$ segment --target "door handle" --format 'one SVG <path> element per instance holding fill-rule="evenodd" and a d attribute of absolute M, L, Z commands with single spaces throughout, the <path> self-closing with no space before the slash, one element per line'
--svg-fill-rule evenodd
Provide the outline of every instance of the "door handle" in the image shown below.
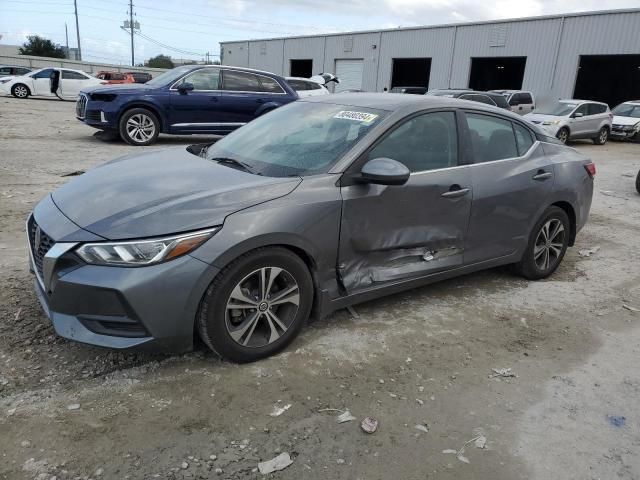
<path fill-rule="evenodd" d="M 447 198 L 456 198 L 461 197 L 469 193 L 470 189 L 468 188 L 462 188 L 458 185 L 453 185 L 450 189 L 450 190 L 441 194 L 442 197 Z"/>
<path fill-rule="evenodd" d="M 532 177 L 535 180 L 539 181 L 543 181 L 548 179 L 552 177 L 552 173 L 551 172 L 547 172 L 540 170 L 537 174 Z"/>

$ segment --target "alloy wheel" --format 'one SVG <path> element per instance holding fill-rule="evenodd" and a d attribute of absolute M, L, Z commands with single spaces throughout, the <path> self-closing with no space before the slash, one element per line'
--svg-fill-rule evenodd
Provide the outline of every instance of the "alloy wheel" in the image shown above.
<path fill-rule="evenodd" d="M 565 230 L 562 222 L 558 219 L 550 219 L 542 226 L 536 238 L 534 249 L 534 260 L 538 268 L 543 271 L 549 270 L 558 262 L 564 248 L 565 234 Z"/>
<path fill-rule="evenodd" d="M 568 134 L 566 130 L 567 129 L 561 129 L 559 133 L 558 131 L 558 138 L 562 143 L 566 143 L 568 139 Z"/>
<path fill-rule="evenodd" d="M 276 267 L 263 267 L 244 277 L 233 289 L 227 301 L 225 315 L 225 323 L 228 333 L 235 342 L 245 347 L 263 347 L 277 341 L 292 325 L 296 317 L 300 302 L 300 289 L 295 279 L 287 270 Z"/>
<path fill-rule="evenodd" d="M 22 85 L 18 85 L 14 87 L 14 92 L 17 97 L 22 98 L 26 98 L 28 95 L 28 91 L 26 87 Z"/>
<path fill-rule="evenodd" d="M 602 144 L 606 143 L 608 136 L 608 131 L 606 128 L 602 128 L 600 134 L 599 139 L 601 144 Z"/>
<path fill-rule="evenodd" d="M 138 113 L 138 114 L 133 115 L 126 121 L 126 130 L 129 137 L 135 141 L 141 143 L 149 141 L 155 135 L 155 125 L 152 119 L 147 115 Z"/>

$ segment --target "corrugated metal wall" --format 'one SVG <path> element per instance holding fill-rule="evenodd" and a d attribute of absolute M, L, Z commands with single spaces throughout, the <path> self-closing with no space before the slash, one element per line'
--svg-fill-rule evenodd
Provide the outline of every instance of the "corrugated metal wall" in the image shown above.
<path fill-rule="evenodd" d="M 257 41 L 221 43 L 221 47 L 224 51 L 223 64 L 263 69 L 289 76 L 291 59 L 313 59 L 313 72 L 334 72 L 336 59 L 362 59 L 364 64 L 363 77 L 363 89 L 369 91 L 381 91 L 391 83 L 393 58 L 432 58 L 429 88 L 462 87 L 468 86 L 472 57 L 527 56 L 523 87 L 543 97 L 572 97 L 580 55 L 613 54 L 640 54 L 640 10 L 618 12 L 581 14 L 514 21 L 412 29 L 405 29 Z"/>

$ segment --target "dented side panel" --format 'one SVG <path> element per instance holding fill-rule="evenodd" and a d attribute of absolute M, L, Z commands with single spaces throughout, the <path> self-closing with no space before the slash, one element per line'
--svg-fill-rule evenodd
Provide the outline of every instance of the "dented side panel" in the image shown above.
<path fill-rule="evenodd" d="M 386 283 L 442 271 L 462 265 L 465 240 L 473 194 L 468 166 L 413 174 L 404 186 L 354 185 L 342 187 L 343 204 L 338 272 L 344 287 L 348 293 Z M 469 193 L 461 197 L 453 198 L 441 197 L 454 185 L 469 189 Z"/>

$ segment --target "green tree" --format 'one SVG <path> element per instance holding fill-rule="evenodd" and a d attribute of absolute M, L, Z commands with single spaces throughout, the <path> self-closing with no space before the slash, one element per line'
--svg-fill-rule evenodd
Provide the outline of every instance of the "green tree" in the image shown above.
<path fill-rule="evenodd" d="M 36 35 L 27 36 L 27 40 L 19 50 L 19 54 L 26 55 L 39 56 L 55 58 L 66 58 L 65 49 L 59 45 L 55 44 L 50 40 Z"/>
<path fill-rule="evenodd" d="M 160 54 L 155 57 L 150 58 L 146 63 L 145 61 L 145 66 L 155 68 L 159 68 L 170 69 L 175 67 L 170 57 L 165 55 Z"/>

